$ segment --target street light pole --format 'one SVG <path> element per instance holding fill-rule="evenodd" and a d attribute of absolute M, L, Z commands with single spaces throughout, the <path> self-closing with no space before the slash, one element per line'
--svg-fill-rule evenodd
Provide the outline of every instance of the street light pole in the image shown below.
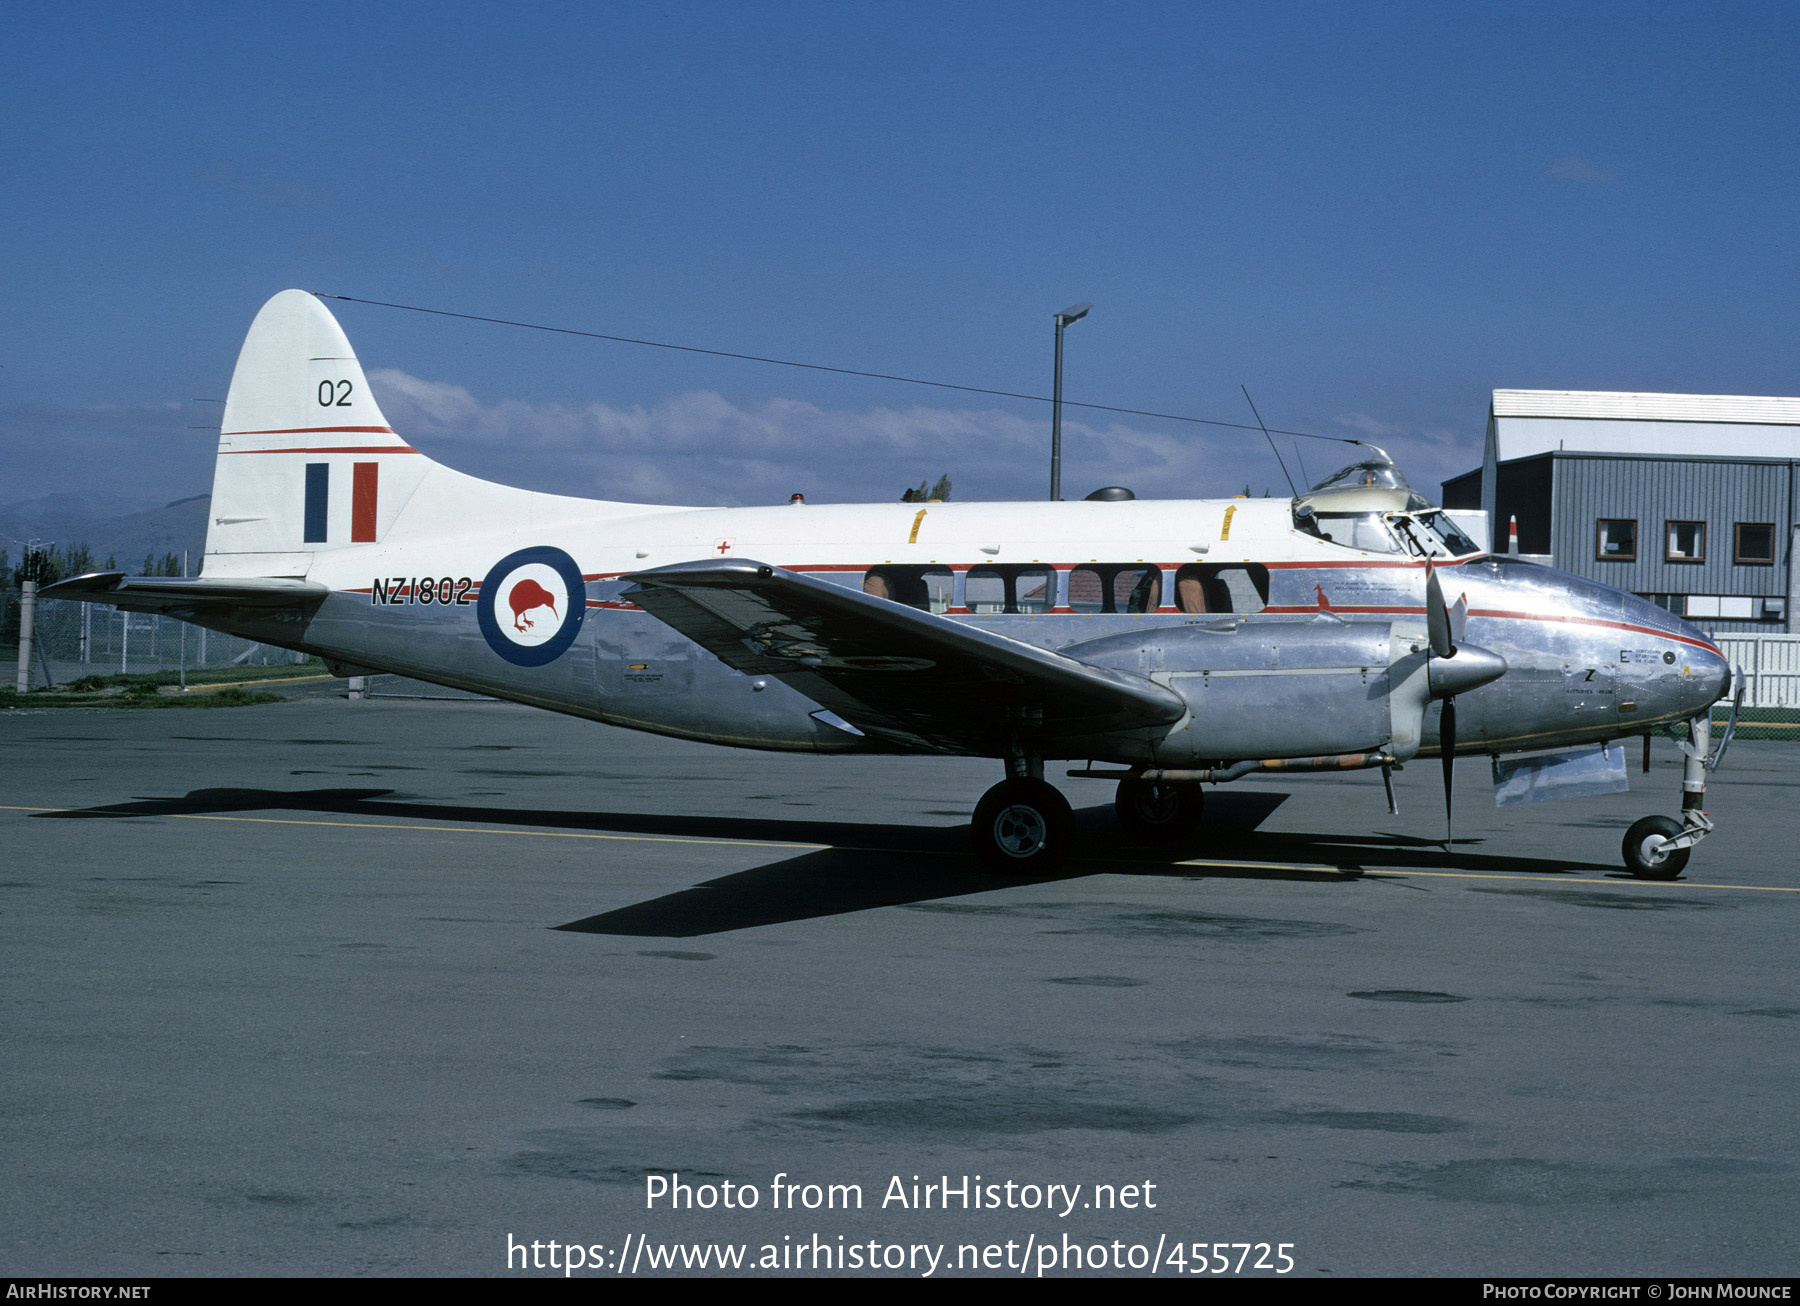
<path fill-rule="evenodd" d="M 1061 499 L 1060 488 L 1062 383 L 1063 333 L 1065 328 L 1085 316 L 1094 306 L 1090 303 L 1079 303 L 1055 314 L 1055 344 L 1050 492 L 1050 501 Z"/>

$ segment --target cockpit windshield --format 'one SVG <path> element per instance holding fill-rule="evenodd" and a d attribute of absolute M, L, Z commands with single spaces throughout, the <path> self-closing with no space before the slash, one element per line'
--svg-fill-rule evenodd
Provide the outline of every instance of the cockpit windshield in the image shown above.
<path fill-rule="evenodd" d="M 1441 511 L 1415 492 L 1391 459 L 1382 451 L 1370 446 L 1371 456 L 1331 474 L 1293 502 L 1294 526 L 1320 539 L 1363 552 L 1423 558 L 1454 558 L 1478 553 L 1480 548 Z"/>
<path fill-rule="evenodd" d="M 1433 511 L 1417 514 L 1412 520 L 1420 530 L 1422 541 L 1434 556 L 1462 557 L 1480 552 L 1479 546 L 1461 530 L 1444 511 Z"/>
<path fill-rule="evenodd" d="M 1294 514 L 1298 528 L 1325 541 L 1369 553 L 1391 554 L 1422 558 L 1458 558 L 1478 553 L 1480 548 L 1439 509 L 1418 513 L 1388 512 L 1314 512 L 1304 503 Z"/>

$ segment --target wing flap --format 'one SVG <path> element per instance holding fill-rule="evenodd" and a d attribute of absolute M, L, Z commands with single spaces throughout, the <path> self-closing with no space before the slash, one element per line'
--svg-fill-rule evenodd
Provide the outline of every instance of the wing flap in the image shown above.
<path fill-rule="evenodd" d="M 867 732 L 910 744 L 955 751 L 1003 751 L 1013 738 L 1050 738 L 1167 725 L 1181 718 L 1187 708 L 1177 694 L 1145 678 L 1093 665 L 934 614 L 745 559 L 678 564 L 628 575 L 635 587 L 624 595 L 740 672 L 779 678 Z"/>

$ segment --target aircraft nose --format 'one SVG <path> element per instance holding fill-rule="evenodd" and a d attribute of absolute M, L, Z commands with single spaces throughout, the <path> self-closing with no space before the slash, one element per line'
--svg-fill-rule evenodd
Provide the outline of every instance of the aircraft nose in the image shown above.
<path fill-rule="evenodd" d="M 1688 667 L 1691 674 L 1692 688 L 1688 696 L 1692 712 L 1699 713 L 1729 694 L 1732 689 L 1732 669 L 1724 656 L 1713 649 L 1693 649 L 1688 658 Z"/>

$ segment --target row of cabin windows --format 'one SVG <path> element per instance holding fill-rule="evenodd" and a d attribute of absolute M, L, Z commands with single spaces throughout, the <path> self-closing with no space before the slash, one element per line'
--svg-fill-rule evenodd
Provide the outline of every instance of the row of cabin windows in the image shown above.
<path fill-rule="evenodd" d="M 980 615 L 1047 613 L 1060 606 L 1090 614 L 1158 612 L 1164 605 L 1165 573 L 1159 568 L 1142 564 L 1095 564 L 1074 567 L 1065 574 L 1045 565 L 997 565 L 974 567 L 961 574 L 944 567 L 887 565 L 870 569 L 863 578 L 863 592 L 937 614 L 958 606 Z M 1177 611 L 1196 614 L 1243 614 L 1261 611 L 1268 598 L 1268 571 L 1262 566 L 1187 564 L 1174 571 L 1172 591 Z"/>
<path fill-rule="evenodd" d="M 1667 520 L 1664 524 L 1664 561 L 1705 563 L 1707 554 L 1707 523 L 1701 521 Z M 1775 528 L 1773 523 L 1739 522 L 1734 526 L 1733 559 L 1734 565 L 1773 565 L 1775 561 Z M 1637 519 L 1598 519 L 1596 538 L 1596 559 L 1604 561 L 1637 561 Z"/>

